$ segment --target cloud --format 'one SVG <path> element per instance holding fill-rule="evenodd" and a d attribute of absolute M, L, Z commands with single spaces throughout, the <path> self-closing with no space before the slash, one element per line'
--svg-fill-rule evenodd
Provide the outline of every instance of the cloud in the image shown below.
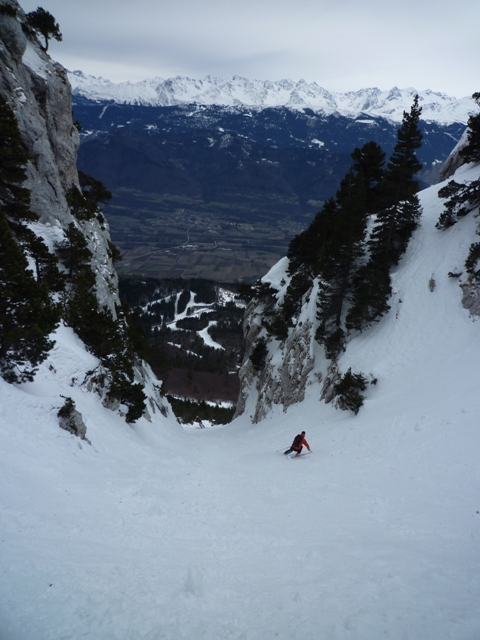
<path fill-rule="evenodd" d="M 112 81 L 135 80 L 157 76 L 188 75 L 192 77 L 243 75 L 247 77 L 274 80 L 284 78 L 314 80 L 329 90 L 339 91 L 354 90 L 367 86 L 429 88 L 462 97 L 479 90 L 477 65 L 480 51 L 477 27 L 480 21 L 480 3 L 458 0 L 454 7 L 447 0 L 417 2 L 412 0 L 365 0 L 361 3 L 353 0 L 220 0 L 137 0 L 133 3 L 116 0 L 83 0 L 81 5 L 63 0 L 50 0 L 45 8 L 55 15 L 63 34 L 63 43 L 51 43 L 51 54 L 69 68 L 79 68 L 87 73 L 109 77 Z M 36 8 L 38 0 L 25 0 L 21 3 L 26 12 Z"/>

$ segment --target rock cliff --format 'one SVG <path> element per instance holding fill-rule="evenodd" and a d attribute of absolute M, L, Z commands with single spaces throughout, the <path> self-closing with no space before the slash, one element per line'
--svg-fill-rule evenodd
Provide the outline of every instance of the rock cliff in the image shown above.
<path fill-rule="evenodd" d="M 261 281 L 262 290 L 247 307 L 244 322 L 244 333 L 246 340 L 246 357 L 240 371 L 241 390 L 238 402 L 236 416 L 248 410 L 254 423 L 258 422 L 266 416 L 274 404 L 281 405 L 285 410 L 291 405 L 304 399 L 306 387 L 313 381 L 321 379 L 323 375 L 313 375 L 315 352 L 320 350 L 314 339 L 314 328 L 311 318 L 315 316 L 315 307 L 316 295 L 315 286 L 304 295 L 302 309 L 294 321 L 294 326 L 284 341 L 273 338 L 265 321 L 282 302 L 291 279 L 287 272 L 288 258 L 283 258 Z M 256 368 L 251 358 L 252 352 L 261 339 L 266 343 L 266 351 L 262 366 Z"/>
<path fill-rule="evenodd" d="M 35 230 L 49 245 L 62 239 L 64 230 L 74 221 L 66 200 L 66 193 L 73 185 L 78 186 L 78 175 L 76 163 L 79 144 L 79 134 L 72 121 L 72 108 L 71 89 L 66 70 L 47 55 L 33 37 L 28 37 L 22 27 L 25 23 L 25 14 L 16 0 L 0 0 L 0 92 L 12 108 L 17 119 L 23 143 L 30 158 L 27 169 L 28 179 L 24 186 L 31 191 L 31 209 L 40 216 Z M 93 254 L 92 266 L 97 278 L 97 294 L 100 306 L 107 306 L 115 316 L 115 303 L 118 303 L 117 278 L 108 250 L 109 232 L 108 223 L 93 219 L 80 224 Z"/>
<path fill-rule="evenodd" d="M 95 276 L 95 294 L 99 310 L 108 310 L 116 322 L 120 305 L 117 274 L 113 266 L 109 227 L 102 214 L 83 219 L 73 216 L 67 200 L 69 190 L 80 186 L 77 168 L 77 153 L 79 146 L 79 133 L 73 122 L 71 89 L 66 70 L 59 64 L 51 60 L 26 25 L 26 15 L 16 0 L 0 0 L 0 93 L 6 100 L 17 120 L 22 143 L 28 155 L 27 178 L 23 186 L 31 192 L 31 210 L 38 215 L 38 221 L 29 224 L 31 230 L 44 241 L 52 254 L 65 239 L 65 232 L 72 223 L 83 235 L 91 254 L 91 268 Z M 140 385 L 146 393 L 147 407 L 145 415 L 159 411 L 166 415 L 168 410 L 159 393 L 160 386 L 147 364 L 137 359 L 134 366 L 133 381 L 130 373 L 129 383 Z M 122 411 L 121 402 L 108 399 L 105 368 L 101 364 L 84 380 L 84 388 L 99 394 L 109 408 Z"/>

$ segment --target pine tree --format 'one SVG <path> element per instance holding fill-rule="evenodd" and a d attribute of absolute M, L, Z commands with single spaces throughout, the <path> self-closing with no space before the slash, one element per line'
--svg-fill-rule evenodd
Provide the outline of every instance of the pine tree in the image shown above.
<path fill-rule="evenodd" d="M 293 273 L 300 269 L 305 270 L 312 278 L 318 275 L 318 269 L 328 242 L 333 232 L 335 224 L 335 218 L 338 208 L 336 199 L 332 198 L 325 202 L 320 212 L 317 213 L 314 219 L 308 228 L 293 238 L 289 245 L 287 256 L 290 260 L 289 267 L 289 272 Z"/>
<path fill-rule="evenodd" d="M 389 310 L 388 299 L 391 293 L 390 268 L 398 263 L 401 256 L 405 251 L 413 231 L 417 228 L 421 212 L 420 204 L 416 194 L 419 187 L 415 177 L 422 165 L 418 160 L 415 151 L 421 146 L 422 136 L 418 126 L 421 110 L 418 104 L 418 96 L 415 97 L 410 113 L 404 112 L 396 146 L 385 171 L 375 189 L 373 210 L 376 214 L 376 220 L 369 240 L 370 260 L 357 271 L 352 290 L 352 303 L 347 315 L 346 324 L 348 329 L 362 330 Z"/>
<path fill-rule="evenodd" d="M 112 197 L 112 193 L 104 186 L 102 182 L 96 179 L 90 175 L 80 171 L 78 173 L 80 186 L 83 194 L 97 207 L 101 204 L 106 204 Z"/>
<path fill-rule="evenodd" d="M 418 105 L 418 96 L 416 96 L 409 113 L 404 112 L 402 123 L 397 135 L 398 140 L 393 153 L 387 165 L 387 169 L 378 187 L 378 207 L 377 220 L 371 235 L 371 248 L 373 259 L 379 259 L 381 263 L 386 260 L 390 266 L 397 264 L 400 257 L 405 250 L 412 232 L 417 228 L 421 210 L 416 194 L 419 188 L 415 176 L 422 167 L 416 156 L 416 150 L 420 148 L 423 137 L 418 125 L 422 109 Z"/>
<path fill-rule="evenodd" d="M 391 282 L 388 262 L 370 261 L 360 268 L 355 275 L 352 291 L 351 301 L 351 305 L 346 317 L 346 329 L 351 330 L 362 331 L 370 324 L 384 315 L 390 308 L 388 301 L 391 294 Z"/>
<path fill-rule="evenodd" d="M 67 191 L 66 198 L 72 215 L 79 221 L 85 221 L 102 215 L 99 205 L 108 202 L 112 197 L 111 192 L 107 190 L 103 183 L 89 175 L 79 171 L 79 176 L 80 190 L 75 184 Z"/>
<path fill-rule="evenodd" d="M 22 186 L 27 177 L 26 170 L 28 155 L 22 143 L 17 121 L 13 112 L 4 97 L 0 95 L 0 204 L 4 214 L 11 225 L 16 225 L 16 230 L 24 221 L 35 220 L 39 217 L 30 210 L 30 191 Z"/>
<path fill-rule="evenodd" d="M 59 323 L 59 307 L 49 298 L 49 290 L 54 290 L 53 282 L 59 274 L 54 256 L 49 253 L 44 243 L 25 226 L 25 222 L 35 220 L 39 217 L 30 210 L 30 191 L 22 186 L 26 178 L 27 153 L 22 143 L 17 121 L 12 110 L 4 98 L 0 95 L 0 374 L 10 382 L 21 382 L 32 379 L 39 365 L 46 357 L 53 343 L 48 336 Z M 37 281 L 29 267 L 26 251 L 34 258 L 37 272 Z M 57 290 L 62 287 L 59 280 Z"/>
<path fill-rule="evenodd" d="M 56 249 L 61 261 L 68 271 L 68 277 L 72 283 L 74 274 L 90 268 L 92 254 L 88 247 L 85 237 L 81 231 L 74 223 L 70 223 L 65 232 L 65 240 L 57 244 Z"/>
<path fill-rule="evenodd" d="M 360 316 L 369 310 L 361 301 L 367 293 L 359 289 L 359 273 L 365 272 L 367 213 L 377 206 L 379 195 L 378 188 L 384 177 L 385 154 L 377 143 L 369 142 L 361 148 L 356 148 L 352 153 L 353 165 L 343 180 L 335 197 L 328 200 L 307 229 L 292 240 L 289 247 L 289 272 L 302 277 L 302 282 L 307 276 L 311 279 L 318 276 L 320 281 L 317 318 L 321 321 L 316 333 L 316 339 L 325 346 L 327 357 L 335 357 L 341 352 L 346 336 L 342 326 L 352 304 L 356 305 L 354 315 L 359 317 L 354 324 L 361 323 Z M 292 290 L 292 296 L 285 296 L 285 310 L 297 308 L 297 301 Z M 372 281 L 369 294 L 373 293 L 376 283 Z M 306 290 L 304 286 L 299 291 Z"/>
<path fill-rule="evenodd" d="M 3 213 L 0 210 L 0 374 L 9 382 L 22 382 L 33 379 L 40 363 L 44 361 L 54 343 L 49 338 L 50 333 L 57 327 L 60 318 L 58 307 L 51 302 L 47 288 L 36 281 L 28 266 L 28 261 L 22 248 L 17 242 Z"/>
<path fill-rule="evenodd" d="M 342 198 L 342 187 L 335 197 L 328 200 L 307 229 L 293 238 L 290 243 L 287 255 L 290 261 L 289 272 L 294 273 L 299 269 L 304 269 L 312 278 L 318 275 L 324 254 L 338 223 L 336 222 L 339 212 L 339 198 Z M 362 174 L 365 192 L 365 207 L 369 212 L 374 209 L 378 196 L 378 185 L 384 174 L 385 154 L 376 142 L 367 142 L 362 148 L 355 148 L 351 155 L 353 162 L 350 172 L 353 175 Z"/>
<path fill-rule="evenodd" d="M 338 407 L 343 410 L 350 410 L 356 415 L 365 401 L 362 392 L 366 390 L 367 386 L 367 379 L 360 373 L 352 373 L 351 368 L 350 367 L 339 382 L 335 385 L 334 389 L 336 396 L 336 402 Z"/>
<path fill-rule="evenodd" d="M 458 183 L 452 180 L 438 192 L 439 197 L 444 198 L 449 198 L 436 226 L 439 229 L 445 229 L 455 224 L 459 218 L 465 216 L 480 205 L 480 178 L 466 183 Z M 468 121 L 467 144 L 459 153 L 467 162 L 475 163 L 480 162 L 480 113 L 469 117 Z M 480 107 L 480 93 L 475 93 L 472 97 L 476 100 L 477 103 Z"/>
<path fill-rule="evenodd" d="M 364 258 L 365 248 L 366 222 L 366 198 L 365 179 L 361 171 L 356 174 L 351 170 L 343 180 L 337 195 L 338 212 L 335 218 L 335 225 L 334 230 L 328 242 L 320 264 L 319 273 L 321 281 L 318 318 L 324 327 L 326 337 L 340 325 L 345 308 L 348 301 L 354 276 Z"/>
<path fill-rule="evenodd" d="M 58 41 L 62 41 L 62 35 L 60 31 L 59 25 L 55 20 L 54 16 L 40 6 L 34 11 L 26 14 L 27 23 L 27 27 L 35 33 L 37 33 L 43 36 L 45 40 L 45 45 L 42 47 L 45 52 L 48 51 L 49 40 L 53 38 Z"/>
<path fill-rule="evenodd" d="M 472 277 L 472 278 L 478 282 L 480 279 L 480 243 L 473 243 L 469 249 L 469 254 L 465 262 L 465 266 L 467 271 Z"/>
<path fill-rule="evenodd" d="M 480 113 L 470 116 L 468 121 L 467 144 L 459 153 L 465 160 L 467 162 L 471 162 L 473 163 L 480 162 Z M 477 103 L 480 108 L 480 92 L 473 94 L 473 98 Z"/>
<path fill-rule="evenodd" d="M 92 253 L 89 249 L 84 234 L 71 222 L 65 233 L 65 240 L 57 246 L 57 251 L 64 265 L 68 270 L 66 292 L 64 303 L 64 320 L 73 329 L 86 345 L 87 349 L 99 359 L 107 371 L 109 377 L 107 396 L 109 400 L 117 400 L 128 407 L 126 418 L 127 422 L 135 422 L 145 411 L 145 396 L 142 385 L 135 382 L 134 366 L 139 361 L 125 309 L 117 308 L 117 320 L 108 308 L 99 308 L 96 287 L 96 277 L 91 266 Z"/>
<path fill-rule="evenodd" d="M 265 366 L 268 353 L 268 349 L 266 340 L 264 337 L 260 337 L 256 342 L 250 354 L 250 359 L 252 363 L 254 370 L 258 372 L 262 370 Z"/>
<path fill-rule="evenodd" d="M 356 172 L 362 172 L 364 179 L 366 191 L 366 205 L 369 212 L 375 210 L 378 196 L 378 185 L 384 176 L 384 167 L 386 155 L 378 143 L 372 141 L 367 143 L 361 148 L 355 148 L 351 155 L 353 161 L 352 170 Z"/>

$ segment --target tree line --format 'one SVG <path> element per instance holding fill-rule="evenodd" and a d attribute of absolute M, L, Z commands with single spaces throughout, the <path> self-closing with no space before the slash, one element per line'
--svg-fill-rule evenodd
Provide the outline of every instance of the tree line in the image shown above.
<path fill-rule="evenodd" d="M 351 167 L 343 179 L 335 196 L 327 201 L 307 229 L 293 238 L 288 248 L 289 272 L 292 277 L 282 306 L 270 322 L 274 330 L 284 336 L 306 292 L 310 290 L 314 279 L 318 279 L 319 285 L 316 339 L 325 346 L 327 357 L 334 358 L 343 349 L 347 332 L 353 330 L 361 331 L 388 311 L 391 288 L 390 269 L 397 264 L 405 251 L 412 234 L 419 224 L 421 209 L 417 195 L 419 186 L 415 176 L 422 166 L 415 154 L 421 145 L 422 135 L 418 126 L 421 111 L 416 95 L 409 112 L 404 112 L 393 153 L 385 166 L 386 155 L 375 141 L 353 150 Z"/>

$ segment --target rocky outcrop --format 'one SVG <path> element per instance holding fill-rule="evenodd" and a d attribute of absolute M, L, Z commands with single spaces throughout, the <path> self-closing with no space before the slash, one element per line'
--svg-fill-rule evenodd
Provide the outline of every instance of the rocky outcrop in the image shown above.
<path fill-rule="evenodd" d="M 439 182 L 445 181 L 455 173 L 458 168 L 464 164 L 464 160 L 459 154 L 460 150 L 466 145 L 467 141 L 467 134 L 468 130 L 467 128 L 459 141 L 443 165 L 440 171 L 439 178 Z"/>
<path fill-rule="evenodd" d="M 28 177 L 24 186 L 31 191 L 31 208 L 39 217 L 39 222 L 35 227 L 36 233 L 42 236 L 49 246 L 63 239 L 63 230 L 74 221 L 66 201 L 66 192 L 74 185 L 78 186 L 78 176 L 76 163 L 79 144 L 79 134 L 72 121 L 72 107 L 71 90 L 66 71 L 61 65 L 53 61 L 42 49 L 33 36 L 27 36 L 22 26 L 25 22 L 25 14 L 16 0 L 0 0 L 0 91 L 15 113 L 23 142 L 30 158 L 27 169 Z M 115 316 L 115 305 L 118 301 L 117 288 L 117 276 L 109 256 L 109 230 L 106 222 L 95 219 L 76 224 L 82 229 L 93 255 L 92 265 L 97 278 L 97 294 L 100 306 L 107 306 Z"/>
<path fill-rule="evenodd" d="M 254 423 L 261 421 L 269 412 L 273 405 L 280 405 L 285 410 L 293 404 L 303 401 L 314 365 L 314 328 L 310 318 L 316 315 L 311 305 L 315 305 L 316 292 L 306 293 L 302 311 L 294 320 L 285 340 L 279 340 L 270 335 L 262 318 L 273 311 L 282 301 L 290 279 L 286 272 L 288 261 L 285 257 L 262 280 L 263 285 L 270 285 L 270 290 L 259 298 L 254 299 L 247 308 L 244 323 L 244 333 L 246 340 L 246 356 L 239 373 L 241 389 L 237 405 L 236 415 L 240 415 L 247 409 L 252 412 L 251 417 Z M 266 339 L 268 351 L 264 364 L 260 370 L 255 369 L 250 356 L 255 345 L 260 338 Z"/>
<path fill-rule="evenodd" d="M 465 309 L 469 311 L 470 315 L 476 317 L 480 316 L 480 288 L 478 279 L 471 277 L 465 282 L 460 282 L 460 286 L 462 290 L 462 303 Z M 444 181 L 453 176 L 457 169 L 462 166 L 465 162 L 464 158 L 460 155 L 460 151 L 465 147 L 468 141 L 468 127 L 462 137 L 444 164 L 440 174 L 440 181 Z M 480 227 L 477 232 L 480 233 Z"/>
<path fill-rule="evenodd" d="M 15 114 L 23 144 L 28 154 L 27 179 L 23 186 L 31 192 L 31 210 L 38 215 L 38 221 L 29 224 L 35 234 L 43 239 L 48 248 L 55 254 L 55 246 L 65 239 L 65 231 L 72 222 L 82 233 L 92 254 L 91 266 L 96 278 L 96 294 L 99 309 L 107 308 L 115 320 L 119 304 L 118 279 L 111 258 L 109 226 L 101 213 L 87 220 L 79 220 L 73 217 L 67 201 L 67 193 L 73 186 L 78 187 L 77 156 L 79 145 L 79 133 L 72 120 L 72 106 L 71 89 L 66 70 L 51 59 L 26 27 L 26 15 L 16 0 L 0 0 L 0 94 L 4 97 Z M 135 383 L 141 383 L 147 396 L 146 418 L 157 411 L 166 414 L 166 404 L 160 396 L 160 384 L 146 364 L 137 361 L 134 373 Z M 70 422 L 60 425 L 85 438 L 81 418 L 76 413 Z M 98 384 L 95 389 L 92 382 L 91 389 L 104 398 L 106 389 L 105 384 Z"/>
<path fill-rule="evenodd" d="M 469 311 L 470 315 L 478 317 L 480 314 L 480 288 L 478 282 L 472 280 L 465 284 L 461 285 L 462 291 L 462 303 L 465 309 Z"/>
<path fill-rule="evenodd" d="M 75 403 L 69 398 L 67 398 L 63 407 L 58 411 L 59 426 L 64 430 L 84 440 L 90 444 L 91 443 L 86 436 L 87 428 L 84 422 L 82 414 L 75 408 Z"/>

